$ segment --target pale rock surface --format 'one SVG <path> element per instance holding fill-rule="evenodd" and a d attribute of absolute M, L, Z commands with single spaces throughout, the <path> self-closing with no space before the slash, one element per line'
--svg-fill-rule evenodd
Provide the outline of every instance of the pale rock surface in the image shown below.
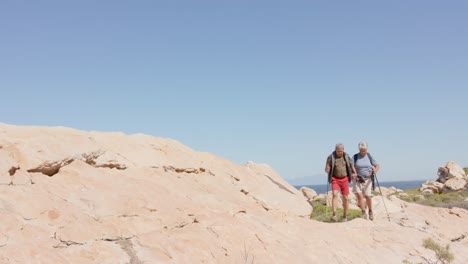
<path fill-rule="evenodd" d="M 445 166 L 449 171 L 449 179 L 452 178 L 458 178 L 462 179 L 466 178 L 467 175 L 465 173 L 462 167 L 455 162 L 453 161 L 449 161 Z"/>
<path fill-rule="evenodd" d="M 420 256 L 431 257 L 432 253 L 422 247 L 422 241 L 430 236 L 441 244 L 449 244 L 456 257 L 454 263 L 466 263 L 468 239 L 452 242 L 456 238 L 467 235 L 468 214 L 466 210 L 434 208 L 402 202 L 394 194 L 390 198 L 378 196 L 373 198 L 375 221 L 359 219 L 344 223 L 330 224 L 307 219 L 312 209 L 304 195 L 286 182 L 270 166 L 252 163 L 242 166 L 207 153 L 195 151 L 173 140 L 157 138 L 138 134 L 87 132 L 61 127 L 22 127 L 0 124 L 0 209 L 2 217 L 0 228 L 0 263 L 246 263 L 382 263 L 400 263 L 406 259 L 413 262 L 422 262 Z M 388 222 L 383 200 L 391 217 Z M 12 176 L 9 171 L 12 167 L 18 167 Z M 342 250 L 330 251 L 331 245 Z"/>
<path fill-rule="evenodd" d="M 445 190 L 452 191 L 457 191 L 464 190 L 467 183 L 468 182 L 464 179 L 458 178 L 452 178 L 446 181 L 444 186 Z"/>

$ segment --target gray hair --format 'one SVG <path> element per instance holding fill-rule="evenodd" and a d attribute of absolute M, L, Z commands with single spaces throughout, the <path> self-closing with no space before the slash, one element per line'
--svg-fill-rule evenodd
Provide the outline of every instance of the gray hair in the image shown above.
<path fill-rule="evenodd" d="M 358 145 L 359 149 L 363 148 L 364 149 L 368 149 L 368 143 L 365 141 L 360 141 Z"/>
<path fill-rule="evenodd" d="M 344 149 L 344 145 L 341 143 L 337 143 L 335 147 L 335 149 L 342 148 Z"/>

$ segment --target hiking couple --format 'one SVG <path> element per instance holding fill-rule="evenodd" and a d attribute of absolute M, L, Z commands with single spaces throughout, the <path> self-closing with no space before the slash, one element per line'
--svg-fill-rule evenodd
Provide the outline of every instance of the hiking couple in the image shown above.
<path fill-rule="evenodd" d="M 329 155 L 326 162 L 325 171 L 328 175 L 328 183 L 332 185 L 333 198 L 332 203 L 333 213 L 332 220 L 336 222 L 338 218 L 336 213 L 339 191 L 342 193 L 343 207 L 344 212 L 343 217 L 343 221 L 347 221 L 349 187 L 349 183 L 353 180 L 353 193 L 355 193 L 357 197 L 358 205 L 361 209 L 363 218 L 373 220 L 372 201 L 373 176 L 377 173 L 380 168 L 380 166 L 367 151 L 368 145 L 366 141 L 361 141 L 358 145 L 359 149 L 359 153 L 355 154 L 352 161 L 348 154 L 344 152 L 344 145 L 340 143 L 336 144 L 335 151 Z M 366 211 L 366 204 L 367 202 L 368 213 Z"/>

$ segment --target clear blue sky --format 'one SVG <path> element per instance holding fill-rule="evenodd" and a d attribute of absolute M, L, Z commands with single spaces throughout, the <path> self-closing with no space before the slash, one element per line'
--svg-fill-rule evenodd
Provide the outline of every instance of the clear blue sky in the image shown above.
<path fill-rule="evenodd" d="M 197 150 L 207 151 L 240 163 L 250 160 L 270 164 L 286 179 L 310 177 L 310 183 L 325 183 L 324 162 L 336 143 L 343 142 L 347 152 L 354 153 L 361 138 L 369 141 L 369 150 L 382 165 L 380 181 L 424 179 L 435 179 L 437 167 L 450 159 L 468 167 L 468 1 L 168 1 L 11 1 L 0 2 L 0 122 L 21 125 L 67 126 L 87 130 L 138 132 L 175 139 Z"/>

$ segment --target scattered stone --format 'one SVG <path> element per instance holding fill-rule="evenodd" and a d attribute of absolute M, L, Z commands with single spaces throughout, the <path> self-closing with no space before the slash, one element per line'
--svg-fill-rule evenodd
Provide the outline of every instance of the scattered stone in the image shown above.
<path fill-rule="evenodd" d="M 34 168 L 28 170 L 27 172 L 32 173 L 38 172 L 48 176 L 51 177 L 57 174 L 61 168 L 73 162 L 75 160 L 72 158 L 67 158 L 59 161 L 45 162 L 38 166 Z"/>
<path fill-rule="evenodd" d="M 88 164 L 94 167 L 99 168 L 107 168 L 112 169 L 123 170 L 127 169 L 127 165 L 125 163 L 125 159 L 120 155 L 116 153 L 114 153 L 110 151 L 104 151 L 100 150 L 100 151 L 93 152 L 88 154 L 83 154 L 82 157 L 83 161 Z"/>
<path fill-rule="evenodd" d="M 204 168 L 194 169 L 196 168 L 176 168 L 172 166 L 164 166 L 163 168 L 165 172 L 174 172 L 178 173 L 197 174 L 205 173 L 206 172 L 214 176 L 214 174 L 208 170 L 207 170 Z"/>
<path fill-rule="evenodd" d="M 456 238 L 450 240 L 453 242 L 459 242 L 467 237 L 466 236 L 464 233 L 463 235 L 462 235 Z"/>
<path fill-rule="evenodd" d="M 14 176 L 17 170 L 21 169 L 20 168 L 19 166 L 14 166 L 10 168 L 9 171 L 8 170 L 10 176 Z"/>

